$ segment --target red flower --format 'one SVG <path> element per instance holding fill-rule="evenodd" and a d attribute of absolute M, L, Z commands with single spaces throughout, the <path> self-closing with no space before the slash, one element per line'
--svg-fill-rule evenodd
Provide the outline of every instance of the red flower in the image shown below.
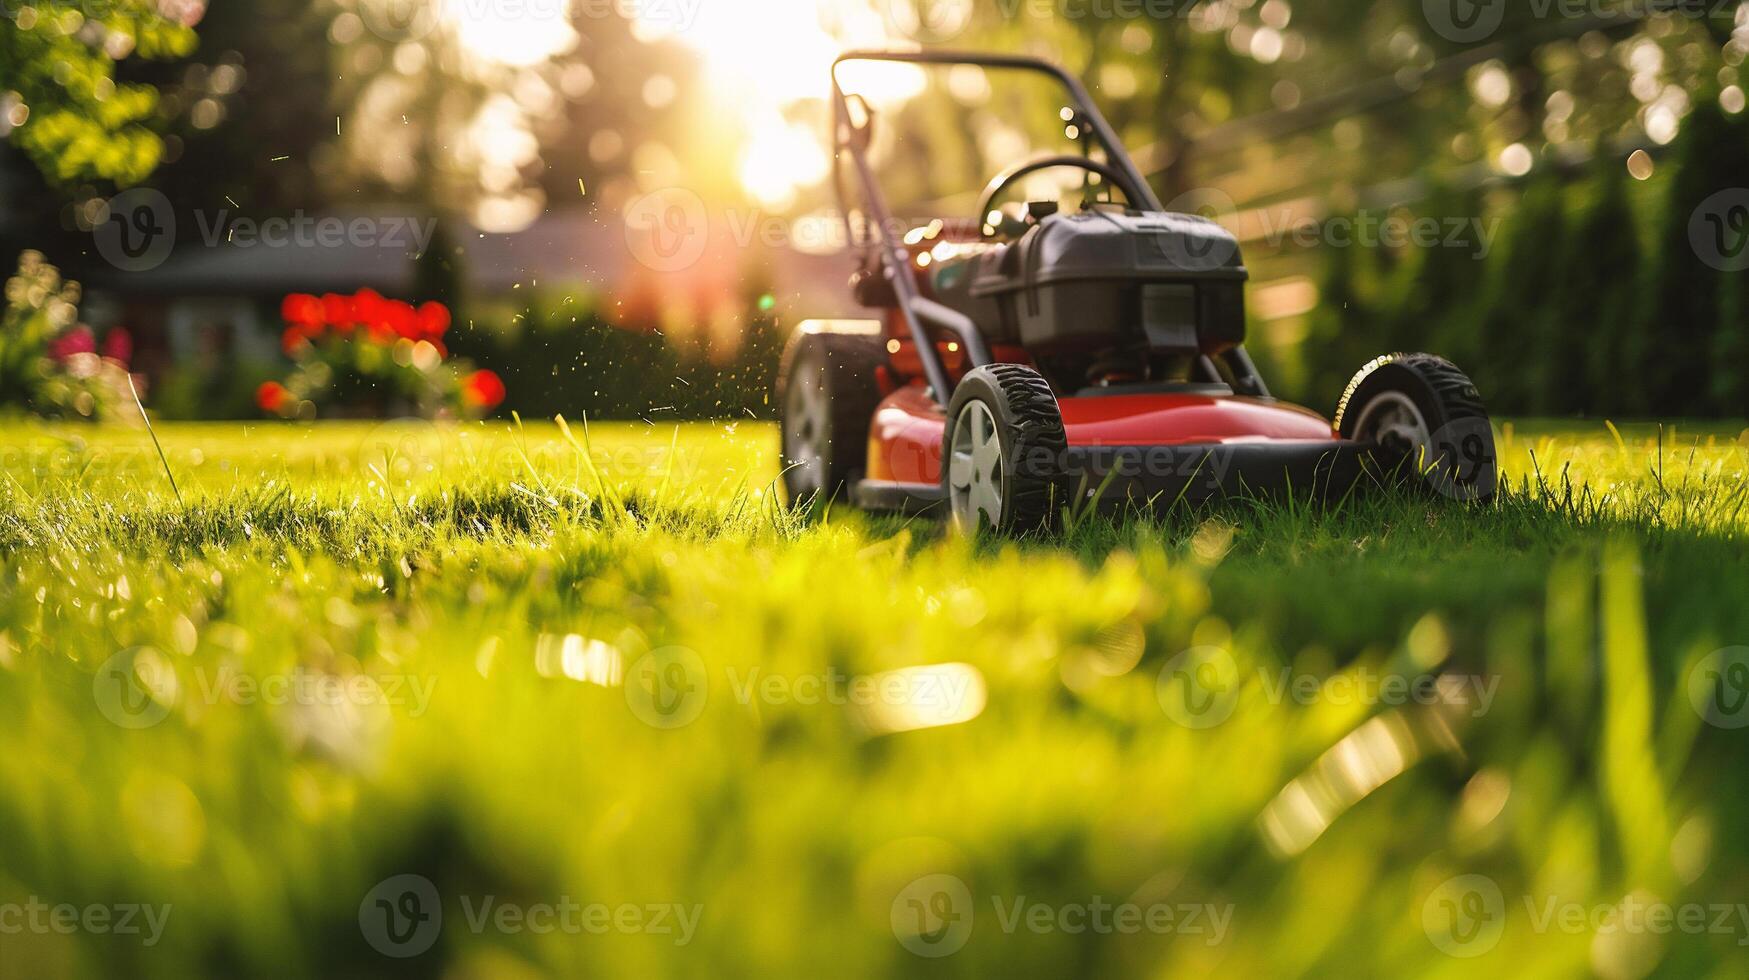
<path fill-rule="evenodd" d="M 92 331 L 84 325 L 80 325 L 62 335 L 49 344 L 48 351 L 50 357 L 57 361 L 64 361 L 77 354 L 96 352 L 96 342 Z"/>
<path fill-rule="evenodd" d="M 133 351 L 133 343 L 130 335 L 125 329 L 118 327 L 110 330 L 106 336 L 103 347 L 103 356 L 120 363 L 125 367 L 131 359 Z"/>
<path fill-rule="evenodd" d="M 367 325 L 382 321 L 384 314 L 383 307 L 385 303 L 384 298 L 374 290 L 366 288 L 358 291 L 351 299 L 352 316 L 356 322 Z"/>
<path fill-rule="evenodd" d="M 327 329 L 346 336 L 362 330 L 373 344 L 389 345 L 399 339 L 436 341 L 451 325 L 451 315 L 442 303 L 428 302 L 416 308 L 410 303 L 386 298 L 374 290 L 366 288 L 351 296 L 327 294 L 319 298 L 308 294 L 290 294 L 283 299 L 281 313 L 288 327 L 283 339 L 288 354 L 301 343 L 319 337 Z"/>
<path fill-rule="evenodd" d="M 282 302 L 281 314 L 286 323 L 312 330 L 318 329 L 325 321 L 326 313 L 324 301 L 312 295 L 294 293 L 286 296 Z"/>
<path fill-rule="evenodd" d="M 278 382 L 268 381 L 259 386 L 256 395 L 257 404 L 262 410 L 271 414 L 280 415 L 285 414 L 285 409 L 292 400 L 291 392 Z"/>
<path fill-rule="evenodd" d="M 419 306 L 417 313 L 420 335 L 429 340 L 435 340 L 449 330 L 452 322 L 451 313 L 445 305 L 431 300 Z"/>
<path fill-rule="evenodd" d="M 490 370 L 480 370 L 474 372 L 463 380 L 461 394 L 464 404 L 472 408 L 491 409 L 502 403 L 506 395 L 506 389 L 500 377 Z"/>
<path fill-rule="evenodd" d="M 353 301 L 349 298 L 335 294 L 327 294 L 322 297 L 323 318 L 328 325 L 341 329 L 349 329 L 356 321 Z"/>
<path fill-rule="evenodd" d="M 310 342 L 311 332 L 294 325 L 287 328 L 282 334 L 282 348 L 286 354 L 293 355 L 303 346 Z"/>
<path fill-rule="evenodd" d="M 383 306 L 383 316 L 396 336 L 412 340 L 419 340 L 420 332 L 419 316 L 411 304 L 400 301 L 387 301 Z"/>

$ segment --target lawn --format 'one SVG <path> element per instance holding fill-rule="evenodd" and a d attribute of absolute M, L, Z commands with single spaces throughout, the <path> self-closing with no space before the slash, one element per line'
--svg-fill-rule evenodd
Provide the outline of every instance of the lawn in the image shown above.
<path fill-rule="evenodd" d="M 1508 426 L 1500 436 L 1510 488 L 1487 509 L 1387 496 L 1319 508 L 1289 501 L 1098 521 L 1021 543 L 965 540 L 928 521 L 790 513 L 775 496 L 775 432 L 754 422 L 683 426 L 355 425 L 161 426 L 167 471 L 146 431 L 7 424 L 0 445 L 0 975 L 657 977 L 1386 975 L 1737 976 L 1749 954 L 1749 742 L 1749 444 L 1739 427 Z"/>

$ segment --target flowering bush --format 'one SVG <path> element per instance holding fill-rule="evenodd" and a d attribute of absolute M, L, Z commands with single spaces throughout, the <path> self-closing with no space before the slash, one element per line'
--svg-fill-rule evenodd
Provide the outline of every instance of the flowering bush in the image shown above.
<path fill-rule="evenodd" d="M 0 313 L 0 407 L 19 408 L 44 415 L 93 420 L 132 418 L 127 364 L 132 354 L 131 336 L 119 328 L 108 331 L 101 345 L 90 327 L 78 322 L 79 283 L 68 281 L 36 251 L 24 251 L 16 274 L 6 281 L 4 313 Z"/>
<path fill-rule="evenodd" d="M 266 413 L 289 418 L 313 418 L 320 414 L 343 417 L 424 416 L 481 416 L 504 401 L 504 383 L 491 371 L 475 370 L 467 360 L 450 360 L 444 338 L 451 325 L 451 313 L 442 303 L 428 302 L 417 307 L 367 289 L 350 296 L 293 294 L 283 300 L 281 314 L 286 324 L 281 343 L 296 367 L 284 382 L 266 382 L 257 391 L 257 403 Z"/>

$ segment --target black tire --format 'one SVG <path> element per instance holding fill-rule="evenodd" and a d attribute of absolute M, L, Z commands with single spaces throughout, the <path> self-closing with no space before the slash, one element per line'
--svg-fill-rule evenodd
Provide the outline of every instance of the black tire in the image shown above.
<path fill-rule="evenodd" d="M 788 341 L 780 363 L 778 390 L 781 416 L 781 457 L 785 489 L 792 504 L 816 500 L 847 499 L 850 485 L 865 468 L 868 437 L 872 416 L 881 399 L 875 370 L 885 362 L 885 350 L 879 335 L 848 334 L 796 331 Z M 818 384 L 818 402 L 805 398 L 800 388 L 811 383 Z"/>
<path fill-rule="evenodd" d="M 1496 493 L 1498 472 L 1495 443 L 1490 419 L 1475 385 L 1455 364 L 1435 355 L 1418 353 L 1381 356 L 1361 369 L 1347 387 L 1336 412 L 1336 427 L 1342 438 L 1374 444 L 1372 452 L 1379 471 L 1397 480 L 1457 500 L 1490 501 Z"/>
<path fill-rule="evenodd" d="M 970 530 L 988 528 L 999 533 L 1021 533 L 1049 526 L 1067 499 L 1067 482 L 1062 475 L 1067 442 L 1058 402 L 1047 381 L 1033 368 L 1015 364 L 994 364 L 973 369 L 959 383 L 948 407 L 942 458 L 942 486 L 951 519 Z M 956 441 L 961 434 L 961 423 L 974 426 L 973 411 L 984 411 L 992 425 L 999 452 L 979 466 L 973 453 L 967 453 L 959 473 L 975 475 L 965 488 L 956 487 Z M 970 500 L 969 487 L 974 484 L 995 492 L 994 507 L 979 507 Z M 977 434 L 968 428 L 967 437 Z"/>

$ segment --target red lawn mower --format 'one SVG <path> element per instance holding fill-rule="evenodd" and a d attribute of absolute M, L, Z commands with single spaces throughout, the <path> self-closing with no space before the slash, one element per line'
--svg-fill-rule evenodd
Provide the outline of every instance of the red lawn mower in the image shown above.
<path fill-rule="evenodd" d="M 1332 424 L 1317 413 L 1273 400 L 1244 348 L 1246 271 L 1235 236 L 1202 216 L 1167 212 L 1079 81 L 1054 65 L 1033 58 L 932 52 L 853 52 L 840 57 L 833 70 L 835 174 L 847 226 L 862 254 L 850 286 L 859 304 L 882 311 L 880 319 L 807 321 L 786 346 L 780 374 L 784 479 L 792 501 L 845 499 L 868 510 L 945 514 L 967 528 L 1023 533 L 1068 510 L 1199 503 L 1224 496 L 1278 493 L 1346 494 L 1360 483 L 1408 483 L 1463 500 L 1491 498 L 1496 478 L 1493 432 L 1474 385 L 1451 363 L 1429 354 L 1390 354 L 1365 365 L 1347 388 Z M 1041 74 L 1062 88 L 1065 133 L 1081 152 L 1040 156 L 1017 164 L 991 179 L 973 216 L 894 224 L 869 159 L 876 114 L 865 99 L 844 92 L 839 69 L 851 62 L 887 62 Z M 1031 176 L 1060 167 L 1081 172 L 1083 198 L 1070 214 L 1056 201 L 1003 202 Z M 860 210 L 845 191 L 844 163 L 848 162 L 860 193 Z"/>

